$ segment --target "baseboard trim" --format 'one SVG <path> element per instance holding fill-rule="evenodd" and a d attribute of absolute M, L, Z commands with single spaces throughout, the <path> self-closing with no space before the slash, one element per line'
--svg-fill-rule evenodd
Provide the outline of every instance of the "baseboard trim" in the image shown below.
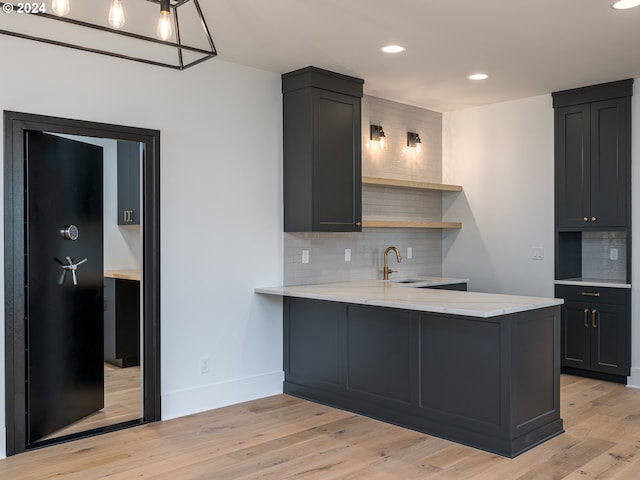
<path fill-rule="evenodd" d="M 6 427 L 0 427 L 0 459 L 6 458 Z"/>
<path fill-rule="evenodd" d="M 640 367 L 632 367 L 630 373 L 630 374 L 627 380 L 627 387 L 631 388 L 640 389 Z"/>
<path fill-rule="evenodd" d="M 284 371 L 279 371 L 261 375 L 206 385 L 200 387 L 166 393 L 162 393 L 162 419 L 166 420 L 256 399 L 283 393 Z"/>

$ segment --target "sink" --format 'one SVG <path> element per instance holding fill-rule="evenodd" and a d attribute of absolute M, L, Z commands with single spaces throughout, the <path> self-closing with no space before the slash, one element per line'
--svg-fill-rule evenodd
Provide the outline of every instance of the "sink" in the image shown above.
<path fill-rule="evenodd" d="M 389 280 L 390 282 L 395 283 L 403 283 L 407 284 L 414 283 L 423 283 L 428 282 L 428 280 L 415 278 L 405 278 L 401 279 L 393 279 Z"/>

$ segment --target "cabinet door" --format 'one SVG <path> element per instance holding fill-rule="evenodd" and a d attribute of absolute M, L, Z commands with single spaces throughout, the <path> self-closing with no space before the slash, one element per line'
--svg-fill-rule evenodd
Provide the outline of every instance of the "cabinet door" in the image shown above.
<path fill-rule="evenodd" d="M 556 203 L 558 228 L 586 227 L 590 219 L 590 196 L 589 192 L 590 164 L 590 106 L 586 104 L 560 108 L 556 108 Z"/>
<path fill-rule="evenodd" d="M 583 369 L 590 370 L 590 336 L 591 332 L 590 321 L 590 314 L 591 310 L 588 304 L 577 302 L 565 302 L 562 308 L 561 323 L 562 332 L 561 353 L 561 366 Z"/>
<path fill-rule="evenodd" d="M 629 375 L 629 369 L 627 363 L 627 347 L 626 310 L 623 306 L 613 305 L 594 305 L 590 312 L 589 317 L 591 328 L 591 366 L 592 370 L 605 373 L 620 375 Z"/>
<path fill-rule="evenodd" d="M 360 135 L 361 123 L 360 98 L 314 88 L 313 97 L 313 225 L 314 231 L 361 231 L 361 140 Z"/>
<path fill-rule="evenodd" d="M 589 225 L 595 227 L 620 228 L 626 225 L 627 192 L 626 143 L 626 102 L 623 98 L 591 103 L 591 163 L 590 184 L 591 204 Z"/>
<path fill-rule="evenodd" d="M 140 142 L 118 141 L 117 146 L 118 218 L 118 225 L 134 225 L 140 223 L 140 172 L 141 150 Z"/>

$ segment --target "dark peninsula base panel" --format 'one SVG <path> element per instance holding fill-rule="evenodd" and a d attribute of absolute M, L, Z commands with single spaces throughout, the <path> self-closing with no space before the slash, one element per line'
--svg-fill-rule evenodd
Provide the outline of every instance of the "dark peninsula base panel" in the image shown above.
<path fill-rule="evenodd" d="M 485 319 L 286 297 L 284 305 L 284 392 L 506 456 L 513 457 L 564 431 L 559 411 L 559 307 L 551 307 Z"/>

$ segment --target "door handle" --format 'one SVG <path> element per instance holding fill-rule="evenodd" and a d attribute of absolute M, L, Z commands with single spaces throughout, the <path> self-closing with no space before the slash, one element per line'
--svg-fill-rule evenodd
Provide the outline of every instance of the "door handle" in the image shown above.
<path fill-rule="evenodd" d="M 589 310 L 588 309 L 584 309 L 584 327 L 587 328 L 588 328 L 588 314 Z"/>
<path fill-rule="evenodd" d="M 597 327 L 596 322 L 596 314 L 597 310 L 593 309 L 591 313 L 592 313 L 592 327 L 595 328 Z"/>
<path fill-rule="evenodd" d="M 581 292 L 581 296 L 599 297 L 600 295 L 600 293 L 598 292 Z"/>
<path fill-rule="evenodd" d="M 78 285 L 76 271 L 78 266 L 86 262 L 87 262 L 87 258 L 84 259 L 75 263 L 72 260 L 68 255 L 66 258 L 68 265 L 62 265 L 62 270 L 63 270 L 58 282 L 61 286 L 63 284 L 66 276 L 67 271 L 71 271 L 72 275 L 73 283 L 74 287 Z"/>

